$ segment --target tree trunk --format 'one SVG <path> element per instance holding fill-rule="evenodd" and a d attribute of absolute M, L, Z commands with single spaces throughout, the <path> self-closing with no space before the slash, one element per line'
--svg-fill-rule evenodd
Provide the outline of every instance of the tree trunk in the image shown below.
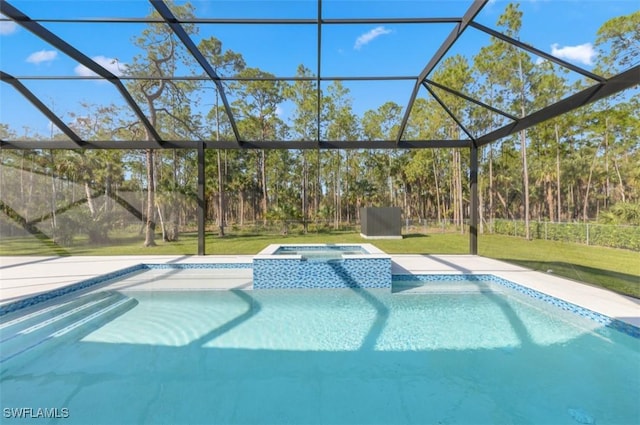
<path fill-rule="evenodd" d="M 55 242 L 56 237 L 57 223 L 57 216 L 56 212 L 57 204 L 57 191 L 55 177 L 55 160 L 54 155 L 52 150 L 49 150 L 49 152 L 51 163 L 51 187 L 52 191 L 51 196 L 51 205 L 50 203 L 51 211 L 51 217 L 52 219 L 51 224 L 53 232 L 52 238 Z"/>
<path fill-rule="evenodd" d="M 508 206 L 505 200 L 500 193 L 497 190 L 496 195 L 498 198 L 498 199 L 502 205 L 507 215 L 510 219 L 514 219 L 513 213 L 511 211 L 508 207 Z"/>
<path fill-rule="evenodd" d="M 478 230 L 479 234 L 484 234 L 484 215 L 483 213 L 485 209 L 484 206 L 484 197 L 483 192 L 484 192 L 481 188 L 480 182 L 479 180 L 478 185 L 480 188 L 478 191 L 478 199 L 479 217 Z M 480 180 L 481 179 L 480 174 L 480 172 L 478 172 L 478 179 Z M 471 211 L 471 215 L 475 212 Z"/>
<path fill-rule="evenodd" d="M 555 220 L 554 214 L 555 212 L 554 199 L 552 186 L 551 181 L 548 175 L 545 177 L 545 181 L 544 186 L 545 186 L 547 206 L 549 215 L 549 220 L 554 223 Z"/>
<path fill-rule="evenodd" d="M 455 169 L 456 171 L 455 162 L 455 150 L 452 150 L 451 153 L 450 169 L 450 173 L 448 181 L 448 195 L 449 205 L 453 210 L 452 219 L 455 226 L 458 222 L 456 200 L 455 179 Z"/>
<path fill-rule="evenodd" d="M 240 189 L 239 194 L 239 223 L 241 227 L 244 225 L 244 207 L 245 209 L 244 202 L 244 191 Z"/>
<path fill-rule="evenodd" d="M 583 211 L 582 213 L 584 223 L 588 220 L 588 206 L 590 190 L 592 180 L 593 172 L 596 163 L 597 157 L 597 153 L 600 146 L 598 146 L 595 150 L 593 159 L 590 167 L 585 195 L 583 205 Z"/>
<path fill-rule="evenodd" d="M 351 211 L 350 198 L 351 200 L 350 192 L 351 188 L 349 182 L 350 184 L 350 156 L 349 151 L 345 151 L 345 164 L 346 168 L 345 172 L 346 176 L 345 181 L 345 193 L 347 198 L 346 213 L 345 217 L 347 224 L 351 224 Z"/>
<path fill-rule="evenodd" d="M 610 190 L 609 164 L 608 153 L 609 148 L 608 137 L 608 127 L 609 119 L 607 116 L 605 119 L 605 126 L 604 145 L 605 167 L 605 188 L 604 209 L 608 208 L 609 204 Z"/>
<path fill-rule="evenodd" d="M 105 193 L 104 210 L 107 214 L 111 212 L 112 198 L 113 189 L 112 184 L 112 168 L 111 163 L 107 163 L 106 169 L 105 184 Z"/>
<path fill-rule="evenodd" d="M 524 130 L 520 132 L 520 138 L 522 158 L 523 172 L 522 170 L 523 186 L 524 215 L 525 231 L 525 237 L 527 240 L 530 239 L 530 235 L 529 222 L 530 218 L 529 203 L 529 188 L 528 173 L 527 158 L 526 135 Z"/>
<path fill-rule="evenodd" d="M 262 196 L 262 201 L 263 223 L 265 227 L 267 224 L 268 200 L 267 178 L 266 175 L 266 155 L 264 150 L 261 150 L 261 174 Z"/>
<path fill-rule="evenodd" d="M 556 191 L 557 191 L 556 195 L 557 199 L 556 198 L 557 208 L 557 221 L 560 222 L 561 220 L 561 180 L 560 157 L 560 142 L 558 125 L 556 122 L 555 126 L 556 148 Z"/>
<path fill-rule="evenodd" d="M 523 186 L 523 195 L 525 231 L 525 237 L 528 241 L 530 237 L 529 221 L 530 217 L 529 204 L 529 182 L 527 158 L 526 133 L 526 130 L 521 130 L 519 133 L 521 149 L 522 162 L 523 172 L 522 170 Z M 526 116 L 526 112 L 525 103 L 526 99 L 525 90 L 525 80 L 522 65 L 522 60 L 520 56 L 518 58 L 520 83 L 521 117 Z"/>
<path fill-rule="evenodd" d="M 27 192 L 25 189 L 24 181 L 25 169 L 25 150 L 19 152 L 21 157 L 20 164 L 20 176 L 19 180 L 20 184 L 19 185 L 20 189 L 19 193 L 20 197 L 20 205 L 24 210 L 24 216 L 27 221 L 29 218 L 27 209 L 27 205 L 25 201 L 25 195 Z"/>
<path fill-rule="evenodd" d="M 166 242 L 170 241 L 169 240 L 169 237 L 166 228 L 164 219 L 160 205 L 158 204 L 156 208 L 158 213 L 158 217 L 161 225 L 161 230 L 162 240 Z"/>
<path fill-rule="evenodd" d="M 389 202 L 389 206 L 394 206 L 394 194 L 393 181 L 391 171 L 391 158 L 392 160 L 391 151 L 387 152 L 387 176 L 388 182 L 389 198 L 388 196 Z"/>
<path fill-rule="evenodd" d="M 218 217 L 219 237 L 225 237 L 225 232 L 224 230 L 225 226 L 225 217 L 224 194 L 224 179 L 222 165 L 220 150 L 217 150 L 218 183 Z"/>
<path fill-rule="evenodd" d="M 489 211 L 490 227 L 490 231 L 493 231 L 493 224 L 495 216 L 494 195 L 495 191 L 493 171 L 493 144 L 490 144 L 489 149 Z"/>
<path fill-rule="evenodd" d="M 433 167 L 434 179 L 436 194 L 437 213 L 438 223 L 442 222 L 443 217 L 443 213 L 441 203 L 441 198 L 439 184 L 439 180 L 437 170 L 436 162 L 435 151 L 433 151 L 434 160 L 432 161 Z M 426 219 L 426 213 L 423 210 L 423 215 Z"/>
<path fill-rule="evenodd" d="M 316 180 L 314 190 L 314 211 L 315 221 L 317 225 L 317 223 L 319 208 L 319 198 L 320 182 L 321 178 L 320 173 L 320 151 L 318 148 L 317 152 L 316 165 Z"/>
<path fill-rule="evenodd" d="M 94 200 L 91 191 L 90 183 L 87 179 L 84 182 L 84 188 L 87 201 L 87 204 L 90 211 L 91 218 L 95 220 L 96 214 L 96 209 Z"/>
<path fill-rule="evenodd" d="M 226 177 L 226 173 L 223 175 L 221 160 L 220 150 L 217 150 L 218 181 L 218 217 L 219 237 L 224 237 L 225 235 L 224 229 L 225 225 L 225 219 L 224 190 L 224 177 Z M 219 94 L 216 89 L 216 142 L 219 142 L 220 113 L 219 102 Z M 225 168 L 226 166 L 226 156 L 225 158 Z"/>
<path fill-rule="evenodd" d="M 25 218 L 29 220 L 31 219 L 30 214 L 30 206 L 33 205 L 34 180 L 35 174 L 32 169 L 33 165 L 33 162 L 31 162 L 30 168 L 28 172 L 29 179 L 28 180 L 28 195 L 26 200 L 23 204 L 25 212 Z"/>
<path fill-rule="evenodd" d="M 625 188 L 623 180 L 616 160 L 614 158 L 614 168 L 615 168 L 619 183 L 619 190 L 622 202 L 626 202 Z"/>
<path fill-rule="evenodd" d="M 457 170 L 456 174 L 457 176 L 457 193 L 459 213 L 458 212 L 460 223 L 460 228 L 461 234 L 465 234 L 464 215 L 464 205 L 462 185 L 462 170 L 461 155 L 460 150 L 456 150 L 457 152 Z"/>
<path fill-rule="evenodd" d="M 179 185 L 179 174 L 178 170 L 180 165 L 177 149 L 173 149 L 173 190 L 175 192 L 170 195 L 173 202 L 169 207 L 169 223 L 168 240 L 174 242 L 178 240 L 179 230 L 180 224 L 179 219 L 180 215 L 179 210 L 183 201 L 177 196 L 177 189 Z"/>
<path fill-rule="evenodd" d="M 336 167 L 334 175 L 334 196 L 335 202 L 334 223 L 334 228 L 338 230 L 341 220 L 341 210 L 340 187 L 340 162 L 341 158 L 340 151 L 336 151 Z"/>
<path fill-rule="evenodd" d="M 177 206 L 175 206 L 170 209 L 170 215 L 169 220 L 170 226 L 168 230 L 167 241 L 174 242 L 178 241 L 180 232 L 179 233 L 181 219 L 181 214 Z"/>
<path fill-rule="evenodd" d="M 308 168 L 306 152 L 303 149 L 302 154 L 303 165 L 302 176 L 302 208 L 303 230 L 305 235 L 308 231 L 308 196 L 307 192 L 308 180 Z"/>
<path fill-rule="evenodd" d="M 147 194 L 145 236 L 144 247 L 156 246 L 155 239 L 155 223 L 154 218 L 155 196 L 155 180 L 154 173 L 155 175 L 154 162 L 154 153 L 152 149 L 146 149 L 147 187 L 148 185 Z"/>

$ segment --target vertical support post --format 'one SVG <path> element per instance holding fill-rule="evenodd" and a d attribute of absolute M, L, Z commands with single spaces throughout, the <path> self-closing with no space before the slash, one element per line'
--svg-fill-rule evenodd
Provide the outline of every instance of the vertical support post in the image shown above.
<path fill-rule="evenodd" d="M 472 255 L 477 255 L 478 251 L 478 237 L 479 207 L 478 178 L 478 148 L 475 142 L 472 142 L 470 149 L 470 228 L 469 253 Z"/>
<path fill-rule="evenodd" d="M 198 144 L 197 155 L 197 217 L 198 239 L 198 255 L 205 255 L 205 178 L 205 159 L 204 142 L 200 141 Z"/>
<path fill-rule="evenodd" d="M 590 232 L 589 223 L 587 223 L 586 226 L 586 245 L 589 246 L 590 244 Z"/>

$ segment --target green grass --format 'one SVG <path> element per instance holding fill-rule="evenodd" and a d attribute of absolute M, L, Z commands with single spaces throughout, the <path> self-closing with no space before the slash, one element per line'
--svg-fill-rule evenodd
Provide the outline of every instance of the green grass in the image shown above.
<path fill-rule="evenodd" d="M 503 235 L 479 235 L 479 255 L 506 261 L 535 270 L 546 272 L 578 281 L 606 288 L 624 294 L 640 298 L 640 252 L 552 241 L 536 240 L 531 241 Z M 206 239 L 206 254 L 213 255 L 256 254 L 270 244 L 279 243 L 358 243 L 369 242 L 390 254 L 410 253 L 417 254 L 467 254 L 469 250 L 469 235 L 453 234 L 408 234 L 401 240 L 366 240 L 353 232 L 321 232 L 304 235 L 292 234 L 283 236 L 256 234 L 228 235 L 222 239 L 210 234 Z M 106 246 L 91 246 L 86 242 L 78 241 L 71 247 L 61 247 L 32 238 L 3 239 L 0 248 L 0 255 L 195 255 L 197 251 L 197 236 L 193 233 L 182 234 L 179 241 L 168 243 L 159 241 L 156 247 L 142 248 L 142 236 L 124 236 L 117 239 L 117 244 Z"/>
<path fill-rule="evenodd" d="M 616 292 L 640 298 L 640 252 L 612 248 L 589 246 L 573 243 L 538 240 L 529 241 L 514 237 L 494 235 L 488 235 L 480 238 L 479 251 L 480 255 L 505 261 L 538 271 L 547 272 L 574 280 L 606 288 Z"/>

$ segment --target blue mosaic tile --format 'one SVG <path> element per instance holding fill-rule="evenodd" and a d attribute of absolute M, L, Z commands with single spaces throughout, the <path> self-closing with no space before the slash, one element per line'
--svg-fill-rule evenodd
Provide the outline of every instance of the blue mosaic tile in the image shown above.
<path fill-rule="evenodd" d="M 253 272 L 253 289 L 312 288 L 391 288 L 391 258 L 366 258 L 314 261 L 308 261 L 304 259 L 263 259 L 255 258 Z"/>
<path fill-rule="evenodd" d="M 427 282 L 434 281 L 441 282 L 445 281 L 449 282 L 480 281 L 486 282 L 491 281 L 492 275 L 480 274 L 393 274 L 392 279 L 395 282 Z"/>

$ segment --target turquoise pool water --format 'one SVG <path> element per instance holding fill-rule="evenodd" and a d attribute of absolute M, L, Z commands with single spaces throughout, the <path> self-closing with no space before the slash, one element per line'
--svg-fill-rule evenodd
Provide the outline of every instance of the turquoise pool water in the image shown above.
<path fill-rule="evenodd" d="M 342 258 L 342 255 L 360 255 L 367 254 L 366 250 L 360 246 L 354 245 L 325 245 L 321 246 L 280 246 L 272 255 L 300 255 L 304 258 L 313 259 L 337 259 Z"/>
<path fill-rule="evenodd" d="M 242 291 L 116 291 L 118 303 L 125 298 L 135 300 L 126 309 L 94 326 L 77 328 L 3 364 L 0 377 L 2 408 L 67 408 L 68 417 L 51 421 L 61 423 L 193 423 L 380 423 L 397 424 L 410 423 L 573 424 L 580 423 L 615 424 L 640 423 L 640 340 L 490 282 L 440 282 L 428 293 L 416 293 L 419 282 L 394 282 L 394 291 L 349 289 Z M 90 303 L 103 299 L 93 294 Z M 62 309 L 79 308 L 77 302 Z"/>

